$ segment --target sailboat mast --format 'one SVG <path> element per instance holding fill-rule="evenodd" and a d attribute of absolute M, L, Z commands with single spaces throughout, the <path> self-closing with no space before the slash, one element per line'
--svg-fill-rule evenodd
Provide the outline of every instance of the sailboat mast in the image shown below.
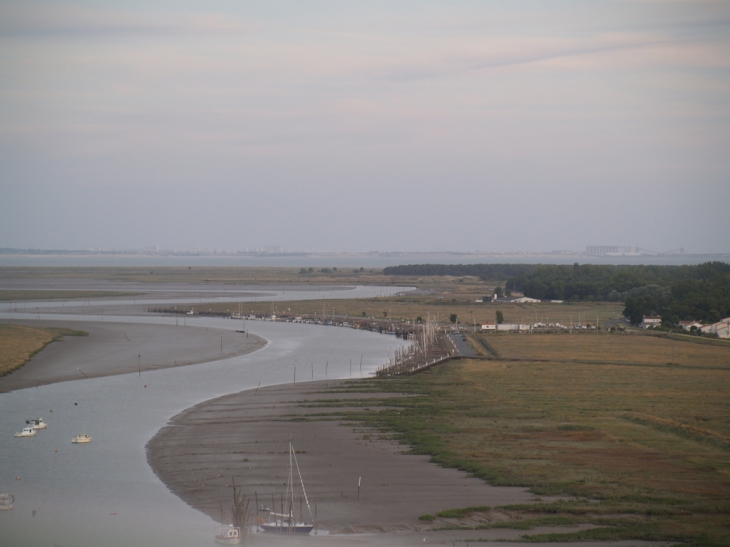
<path fill-rule="evenodd" d="M 307 506 L 310 517 L 310 520 L 314 518 L 312 514 L 311 507 L 309 503 L 308 498 L 306 491 L 301 473 L 296 456 L 296 454 L 292 449 L 294 459 L 294 463 L 296 467 L 302 490 L 305 502 Z"/>
<path fill-rule="evenodd" d="M 291 486 L 289 506 L 289 526 L 291 527 L 293 524 L 293 517 L 294 497 L 293 474 L 292 457 L 292 453 L 293 449 L 291 439 L 289 442 L 289 483 Z"/>

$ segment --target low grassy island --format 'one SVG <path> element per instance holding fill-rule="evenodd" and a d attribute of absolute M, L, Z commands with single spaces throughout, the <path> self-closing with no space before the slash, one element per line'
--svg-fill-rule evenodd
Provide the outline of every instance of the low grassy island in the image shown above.
<path fill-rule="evenodd" d="M 39 328 L 7 324 L 0 324 L 0 376 L 4 376 L 21 367 L 25 364 L 36 354 L 49 344 L 60 339 L 65 336 L 87 336 L 87 332 L 63 328 Z"/>

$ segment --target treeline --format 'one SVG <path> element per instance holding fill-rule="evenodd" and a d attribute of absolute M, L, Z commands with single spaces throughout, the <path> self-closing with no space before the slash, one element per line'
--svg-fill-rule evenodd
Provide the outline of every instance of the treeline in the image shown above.
<path fill-rule="evenodd" d="M 713 322 L 730 315 L 730 264 L 719 262 L 710 262 L 698 265 L 669 266 L 623 265 L 618 266 L 602 265 L 583 265 L 563 266 L 541 265 L 531 272 L 510 279 L 508 285 L 532 298 L 576 301 L 597 300 L 625 302 L 624 314 L 633 324 L 638 324 L 644 315 L 661 315 L 665 323 L 671 325 L 682 319 L 693 319 Z"/>
<path fill-rule="evenodd" d="M 667 266 L 655 265 L 578 265 L 504 264 L 445 265 L 430 264 L 391 267 L 383 269 L 385 275 L 408 275 L 431 276 L 435 275 L 476 276 L 485 281 L 505 281 L 509 290 L 522 292 L 526 296 L 543 300 L 586 301 L 605 301 L 626 302 L 624 315 L 637 324 L 643 315 L 662 315 L 668 324 L 683 319 L 713 321 L 730 316 L 730 264 L 719 262 L 709 262 L 698 265 Z"/>
<path fill-rule="evenodd" d="M 644 294 L 630 297 L 625 300 L 625 308 L 623 314 L 634 324 L 638 324 L 644 315 L 661 315 L 665 325 L 674 325 L 680 320 L 697 320 L 713 323 L 730 316 L 730 274 L 719 274 L 703 279 L 688 279 L 671 284 L 669 295 Z"/>

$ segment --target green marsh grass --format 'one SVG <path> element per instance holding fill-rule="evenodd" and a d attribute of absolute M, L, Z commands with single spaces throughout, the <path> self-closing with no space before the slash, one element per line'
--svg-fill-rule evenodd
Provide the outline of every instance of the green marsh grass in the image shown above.
<path fill-rule="evenodd" d="M 575 361 L 554 340 L 570 341 L 571 335 L 535 337 L 535 344 L 520 350 L 519 343 L 531 337 L 518 335 L 499 347 L 502 355 L 523 350 L 524 361 L 488 360 L 451 360 L 420 375 L 351 383 L 350 389 L 361 392 L 367 411 L 351 410 L 339 417 L 390 432 L 413 453 L 430 455 L 435 464 L 464 470 L 495 485 L 528 487 L 536 495 L 564 497 L 568 500 L 502 508 L 536 520 L 548 517 L 578 517 L 599 528 L 534 537 L 530 541 L 573 541 L 595 539 L 658 539 L 730 546 L 730 454 L 724 440 L 730 438 L 730 370 L 722 364 L 730 362 L 730 350 L 718 346 L 676 342 L 675 355 L 684 356 L 681 366 L 658 366 L 666 341 L 642 336 L 606 336 L 597 334 L 574 336 L 581 341 L 568 349 Z M 384 400 L 369 396 L 373 389 L 392 395 Z M 544 361 L 531 361 L 528 356 L 539 354 Z"/>

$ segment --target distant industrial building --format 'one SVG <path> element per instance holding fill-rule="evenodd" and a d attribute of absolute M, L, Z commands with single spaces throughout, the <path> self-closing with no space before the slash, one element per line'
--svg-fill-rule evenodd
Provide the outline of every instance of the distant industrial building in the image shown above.
<path fill-rule="evenodd" d="M 623 247 L 625 246 L 588 246 L 585 253 L 589 256 L 640 256 L 639 248 L 635 246 Z"/>

